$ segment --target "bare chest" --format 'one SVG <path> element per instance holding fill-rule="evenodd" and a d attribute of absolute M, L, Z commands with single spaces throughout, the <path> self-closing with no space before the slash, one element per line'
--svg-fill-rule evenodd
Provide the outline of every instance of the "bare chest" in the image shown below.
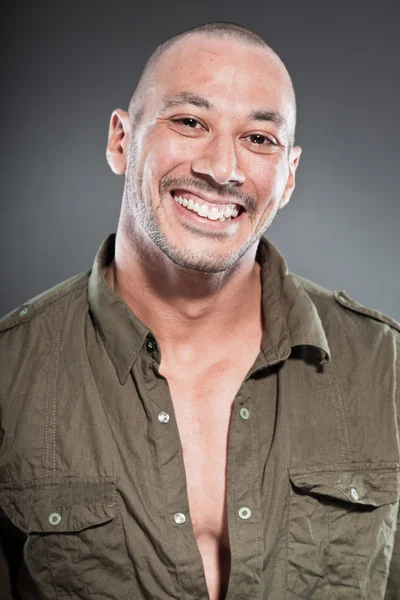
<path fill-rule="evenodd" d="M 196 537 L 206 534 L 219 537 L 224 535 L 224 514 L 226 487 L 226 472 L 229 431 L 233 402 L 245 375 L 231 372 L 219 377 L 211 377 L 193 378 L 169 381 L 170 389 L 182 447 L 187 483 L 190 509 Z"/>
<path fill-rule="evenodd" d="M 224 599 L 229 578 L 230 561 L 229 536 L 226 509 L 226 476 L 229 432 L 232 409 L 235 397 L 257 353 L 238 365 L 219 365 L 202 373 L 170 373 L 166 375 L 172 397 L 183 453 L 191 518 L 196 539 L 202 557 L 209 593 L 211 600 Z"/>

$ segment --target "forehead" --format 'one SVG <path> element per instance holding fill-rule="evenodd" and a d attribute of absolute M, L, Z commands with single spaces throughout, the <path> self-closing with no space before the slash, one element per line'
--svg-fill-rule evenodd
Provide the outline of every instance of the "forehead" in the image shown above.
<path fill-rule="evenodd" d="M 246 110 L 263 107 L 282 112 L 288 116 L 291 102 L 291 83 L 290 78 L 283 64 L 277 56 L 267 48 L 228 38 L 219 38 L 204 34 L 194 34 L 178 41 L 162 55 L 154 70 L 149 88 L 153 100 L 156 104 L 161 103 L 166 96 L 184 91 L 188 91 L 205 96 L 218 108 L 225 109 L 227 100 L 233 109 L 243 106 Z"/>

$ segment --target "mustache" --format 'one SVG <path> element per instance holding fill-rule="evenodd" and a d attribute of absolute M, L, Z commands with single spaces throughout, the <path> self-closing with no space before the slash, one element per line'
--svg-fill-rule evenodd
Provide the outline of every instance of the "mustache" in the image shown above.
<path fill-rule="evenodd" d="M 166 176 L 160 183 L 159 188 L 160 194 L 168 191 L 174 188 L 187 188 L 194 191 L 205 192 L 211 194 L 215 194 L 222 199 L 237 200 L 237 203 L 242 205 L 250 215 L 255 214 L 257 210 L 257 201 L 251 194 L 245 193 L 233 186 L 215 186 L 203 179 L 194 178 L 181 176 L 182 177 L 174 177 Z"/>

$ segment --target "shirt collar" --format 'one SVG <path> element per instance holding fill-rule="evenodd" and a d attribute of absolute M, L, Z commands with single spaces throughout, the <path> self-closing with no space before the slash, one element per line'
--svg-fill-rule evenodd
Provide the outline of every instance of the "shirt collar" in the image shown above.
<path fill-rule="evenodd" d="M 267 363 L 271 365 L 287 358 L 295 346 L 306 346 L 314 348 L 317 352 L 319 364 L 323 364 L 330 360 L 331 353 L 324 329 L 316 307 L 309 295 L 301 286 L 296 275 L 289 272 L 286 261 L 275 246 L 267 238 L 262 238 L 259 243 L 257 258 L 261 265 L 262 293 L 262 299 L 265 329 L 262 341 L 262 350 Z"/>
<path fill-rule="evenodd" d="M 265 329 L 262 341 L 262 352 L 268 366 L 288 358 L 293 347 L 302 345 L 313 346 L 318 350 L 320 363 L 330 361 L 330 350 L 322 324 L 316 308 L 311 299 L 288 270 L 286 262 L 275 246 L 265 238 L 261 238 L 257 255 L 261 265 L 262 295 Z M 127 305 L 111 288 L 104 277 L 103 269 L 113 261 L 115 245 L 115 234 L 111 234 L 102 244 L 95 258 L 88 285 L 88 298 L 90 311 L 103 340 L 108 354 L 117 372 L 120 381 L 123 385 L 147 337 L 152 332 L 136 316 Z"/>
<path fill-rule="evenodd" d="M 90 310 L 96 325 L 104 341 L 105 347 L 117 372 L 120 381 L 123 385 L 150 331 L 134 314 L 127 305 L 112 289 L 107 282 L 102 270 L 113 261 L 115 248 L 115 234 L 110 234 L 102 244 L 95 258 L 92 270 L 89 277 L 88 290 L 88 300 Z"/>

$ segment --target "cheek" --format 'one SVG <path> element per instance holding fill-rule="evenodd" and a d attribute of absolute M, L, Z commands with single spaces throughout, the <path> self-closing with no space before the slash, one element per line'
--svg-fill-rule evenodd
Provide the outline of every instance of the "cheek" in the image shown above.
<path fill-rule="evenodd" d="M 193 146 L 193 140 L 182 139 L 177 136 L 157 135 L 153 133 L 142 147 L 143 167 L 143 173 L 149 174 L 153 177 L 163 177 L 168 174 L 181 165 L 187 164 L 191 164 L 191 156 L 193 153 L 193 148 L 190 144 L 190 140 Z"/>
<path fill-rule="evenodd" d="M 269 203 L 279 201 L 283 194 L 287 181 L 288 171 L 286 163 L 281 160 L 274 161 L 265 161 L 260 167 L 255 175 L 254 181 L 257 181 L 258 196 Z"/>

